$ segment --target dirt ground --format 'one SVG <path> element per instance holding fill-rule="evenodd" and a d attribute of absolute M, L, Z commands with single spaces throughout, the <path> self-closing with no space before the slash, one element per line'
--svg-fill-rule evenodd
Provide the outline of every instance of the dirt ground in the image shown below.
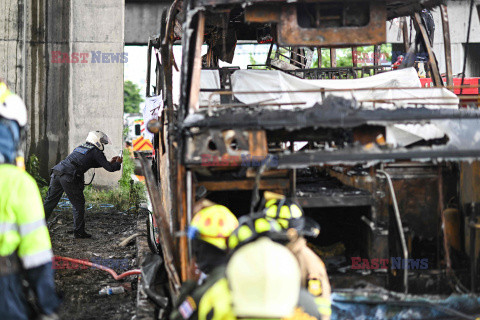
<path fill-rule="evenodd" d="M 71 231 L 73 227 L 73 218 L 70 203 L 63 201 L 55 211 L 56 218 L 50 228 L 53 250 L 55 255 L 87 260 L 104 265 L 113 269 L 119 274 L 125 271 L 137 268 L 135 239 L 127 247 L 119 247 L 117 243 L 136 232 L 137 219 L 139 214 L 119 212 L 107 205 L 87 205 L 86 218 L 86 231 L 94 236 L 90 239 L 74 239 Z M 56 270 L 55 279 L 57 289 L 63 296 L 63 303 L 59 314 L 62 319 L 132 319 L 135 314 L 137 282 L 137 276 L 129 276 L 119 281 L 115 281 L 111 275 L 106 272 L 88 267 L 82 267 L 66 262 L 57 262 L 53 265 Z M 108 285 L 112 287 L 122 285 L 126 288 L 125 293 L 113 295 L 99 295 L 99 290 Z"/>

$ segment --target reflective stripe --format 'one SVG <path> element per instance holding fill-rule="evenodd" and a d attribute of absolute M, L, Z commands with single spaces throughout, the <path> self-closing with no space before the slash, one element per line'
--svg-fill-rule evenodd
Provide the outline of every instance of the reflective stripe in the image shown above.
<path fill-rule="evenodd" d="M 36 221 L 20 225 L 19 228 L 19 232 L 22 237 L 42 227 L 46 226 L 45 219 L 42 218 Z"/>
<path fill-rule="evenodd" d="M 34 254 L 24 256 L 21 259 L 23 263 L 24 268 L 29 269 L 37 267 L 44 264 L 52 261 L 53 255 L 51 248 Z"/>
<path fill-rule="evenodd" d="M 4 222 L 0 222 L 0 234 L 3 233 L 5 233 L 9 231 L 17 230 L 17 224 L 15 223 Z"/>
<path fill-rule="evenodd" d="M 321 315 L 331 315 L 332 311 L 331 310 L 331 304 L 330 300 L 327 299 L 322 297 L 318 297 L 314 299 L 318 310 Z"/>

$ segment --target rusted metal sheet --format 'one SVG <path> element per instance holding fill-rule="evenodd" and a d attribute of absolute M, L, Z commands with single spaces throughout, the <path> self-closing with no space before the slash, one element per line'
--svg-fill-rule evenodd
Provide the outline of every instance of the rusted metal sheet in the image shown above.
<path fill-rule="evenodd" d="M 247 7 L 245 11 L 245 21 L 251 23 L 274 23 L 278 22 L 281 18 L 281 13 L 280 9 L 281 7 L 277 5 L 276 6 L 270 5 L 259 4 L 251 7 Z"/>
<path fill-rule="evenodd" d="M 386 42 L 386 28 L 385 24 L 386 18 L 386 9 L 384 4 L 375 2 L 370 3 L 370 15 L 369 22 L 366 26 L 358 27 L 324 28 L 303 28 L 299 26 L 297 16 L 297 7 L 293 5 L 291 6 L 283 6 L 280 22 L 277 26 L 278 36 L 277 40 L 280 45 L 285 46 L 339 46 L 380 44 Z"/>
<path fill-rule="evenodd" d="M 195 48 L 193 64 L 192 76 L 190 89 L 189 102 L 189 112 L 196 112 L 198 109 L 198 102 L 200 87 L 200 76 L 202 65 L 202 60 L 201 49 L 204 41 L 205 15 L 201 10 L 198 14 L 198 23 L 196 31 Z"/>
<path fill-rule="evenodd" d="M 221 166 L 234 166 L 247 165 L 247 161 L 263 161 L 268 154 L 266 133 L 262 130 L 252 130 L 248 131 L 236 130 L 219 130 L 212 129 L 195 135 L 187 140 L 186 151 L 186 164 L 199 164 L 206 167 Z"/>
<path fill-rule="evenodd" d="M 388 13 L 387 19 L 392 19 L 398 17 L 408 16 L 425 8 L 429 9 L 445 3 L 445 0 L 405 0 L 401 1 L 397 0 L 388 0 L 384 1 L 372 0 L 371 3 L 380 2 L 386 5 L 386 10 Z M 239 4 L 243 4 L 247 2 L 244 0 L 195 0 L 195 6 L 199 7 L 208 6 L 206 7 L 215 6 L 221 6 Z M 248 4 L 252 5 L 269 3 L 276 5 L 282 5 L 291 1 L 285 0 L 284 1 L 278 0 L 249 0 Z M 317 0 L 316 2 L 332 3 L 332 0 Z M 343 0 L 347 3 L 358 2 L 358 0 Z M 314 2 L 311 0 L 307 0 L 306 2 Z"/>
<path fill-rule="evenodd" d="M 480 161 L 475 161 L 471 163 L 462 162 L 460 165 L 460 186 L 459 184 L 460 192 L 460 203 L 463 205 L 476 202 L 480 202 Z"/>
<path fill-rule="evenodd" d="M 249 139 L 248 137 L 249 150 L 250 156 L 259 157 L 266 157 L 268 153 L 268 150 L 266 132 L 263 130 L 258 130 L 256 131 L 249 131 L 248 134 Z"/>

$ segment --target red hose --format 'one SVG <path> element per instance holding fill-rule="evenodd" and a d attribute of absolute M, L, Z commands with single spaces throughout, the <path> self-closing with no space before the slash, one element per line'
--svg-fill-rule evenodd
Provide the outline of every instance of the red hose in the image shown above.
<path fill-rule="evenodd" d="M 137 275 L 141 274 L 141 270 L 140 269 L 136 269 L 130 270 L 119 275 L 113 270 L 110 268 L 97 264 L 84 260 L 75 259 L 66 257 L 56 256 L 55 255 L 55 260 L 61 260 L 75 263 L 85 265 L 99 269 L 107 272 L 116 280 L 120 280 L 130 275 Z"/>

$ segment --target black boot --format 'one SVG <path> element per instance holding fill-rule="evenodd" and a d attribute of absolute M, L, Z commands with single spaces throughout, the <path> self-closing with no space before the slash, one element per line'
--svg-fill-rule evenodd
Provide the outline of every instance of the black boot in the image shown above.
<path fill-rule="evenodd" d="M 74 237 L 77 238 L 83 238 L 81 239 L 91 238 L 92 236 L 92 235 L 87 233 L 84 231 L 80 232 L 74 232 Z"/>

